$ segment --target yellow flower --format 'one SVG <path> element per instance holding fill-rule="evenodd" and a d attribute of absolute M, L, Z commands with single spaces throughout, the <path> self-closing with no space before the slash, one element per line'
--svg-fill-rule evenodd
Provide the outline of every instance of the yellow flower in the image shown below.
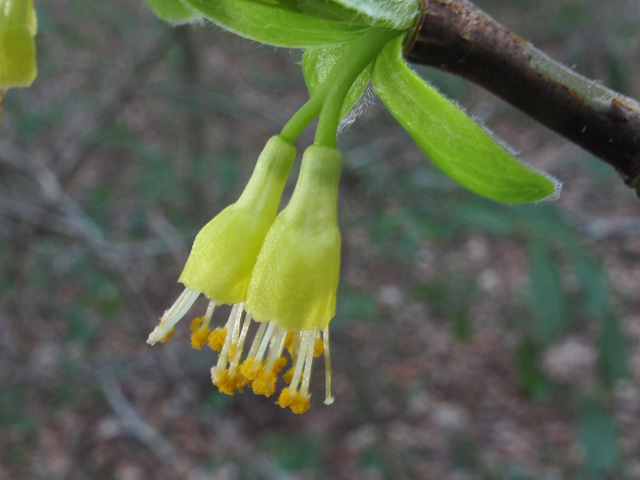
<path fill-rule="evenodd" d="M 303 157 L 299 178 L 289 204 L 278 216 L 269 230 L 252 273 L 246 303 L 235 305 L 225 327 L 210 334 L 218 338 L 225 332 L 225 338 L 217 364 L 211 371 L 213 383 L 223 392 L 230 394 L 250 385 L 254 393 L 269 396 L 275 393 L 278 372 L 288 363 L 283 354 L 285 347 L 293 365 L 283 378 L 289 384 L 280 394 L 277 403 L 282 407 L 289 407 L 295 413 L 304 413 L 310 406 L 309 387 L 313 358 L 325 351 L 326 405 L 333 402 L 331 391 L 331 373 L 328 324 L 335 314 L 336 293 L 339 279 L 340 249 L 340 234 L 337 223 L 337 200 L 341 158 L 335 149 L 315 145 L 307 149 Z M 242 360 L 243 347 L 253 320 L 260 323 L 246 357 Z"/>
<path fill-rule="evenodd" d="M 37 74 L 34 37 L 37 30 L 37 22 L 33 5 L 33 0 L 0 0 L 0 91 L 15 87 L 25 87 L 31 85 Z"/>
<path fill-rule="evenodd" d="M 290 386 L 282 391 L 277 403 L 283 407 L 289 406 L 296 414 L 308 408 L 309 399 L 308 386 L 316 341 L 321 331 L 325 348 L 325 365 L 327 376 L 327 393 L 325 403 L 331 403 L 330 382 L 331 371 L 328 344 L 328 324 L 335 314 L 336 295 L 339 278 L 340 258 L 340 234 L 337 222 L 338 186 L 341 162 L 340 156 L 336 150 L 325 146 L 313 145 L 304 154 L 299 178 L 291 201 L 279 215 L 268 233 L 252 274 L 247 297 L 247 309 L 257 321 L 270 321 L 282 332 L 294 332 L 297 338 L 294 353 L 294 362 Z"/>
<path fill-rule="evenodd" d="M 247 299 L 247 308 L 257 320 L 262 321 L 270 319 L 286 331 L 298 331 L 324 328 L 335 315 L 336 293 L 339 278 L 340 256 L 340 234 L 337 222 L 337 209 L 338 187 L 341 160 L 337 151 L 328 147 L 313 145 L 304 154 L 300 175 L 290 202 L 278 216 L 268 233 L 252 274 Z"/>
<path fill-rule="evenodd" d="M 335 149 L 314 145 L 305 152 L 295 190 L 287 207 L 275 218 L 278 202 L 295 153 L 294 148 L 274 136 L 261 156 L 253 176 L 239 201 L 224 211 L 202 229 L 196 240 L 180 280 L 187 287 L 149 337 L 148 344 L 166 340 L 177 323 L 202 292 L 211 300 L 205 315 L 191 321 L 192 347 L 199 349 L 206 344 L 219 353 L 217 363 L 211 370 L 212 381 L 222 393 L 230 394 L 250 386 L 254 393 L 269 396 L 275 394 L 278 375 L 291 360 L 291 366 L 282 378 L 290 385 L 281 391 L 277 403 L 301 414 L 310 406 L 309 387 L 313 358 L 325 352 L 326 404 L 332 403 L 328 322 L 334 317 L 340 264 L 340 235 L 337 223 L 337 200 L 341 158 Z M 233 304 L 232 310 L 224 327 L 211 330 L 209 326 L 215 305 L 223 303 Z M 252 335 L 252 340 L 245 354 L 245 344 Z"/>
<path fill-rule="evenodd" d="M 190 308 L 201 293 L 210 300 L 210 304 L 199 326 L 193 326 L 195 338 L 192 343 L 200 347 L 206 338 L 214 306 L 222 304 L 238 304 L 244 302 L 251 274 L 266 235 L 275 218 L 284 186 L 296 155 L 296 150 L 292 145 L 276 136 L 270 139 L 260 156 L 247 186 L 238 201 L 225 209 L 205 226 L 197 235 L 187 262 L 179 280 L 186 288 L 174 304 L 162 317 L 159 324 L 150 335 L 147 342 L 151 344 L 164 340 L 176 324 Z"/>

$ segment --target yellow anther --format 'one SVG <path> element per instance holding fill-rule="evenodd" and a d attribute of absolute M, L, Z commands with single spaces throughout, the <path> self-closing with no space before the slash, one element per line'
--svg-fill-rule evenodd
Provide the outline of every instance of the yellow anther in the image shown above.
<path fill-rule="evenodd" d="M 192 332 L 193 332 L 197 330 L 204 320 L 204 316 L 200 316 L 193 319 L 190 323 L 190 328 Z"/>
<path fill-rule="evenodd" d="M 307 394 L 303 394 L 299 391 L 292 395 L 291 389 L 288 387 L 283 389 L 276 403 L 283 408 L 290 407 L 293 413 L 300 414 L 306 412 L 310 407 L 310 396 Z"/>
<path fill-rule="evenodd" d="M 233 359 L 235 356 L 237 349 L 237 345 L 235 344 L 230 344 L 229 347 L 228 353 L 228 357 L 229 359 Z"/>
<path fill-rule="evenodd" d="M 236 390 L 241 392 L 243 388 L 247 383 L 245 377 L 237 373 L 230 375 L 230 372 L 226 369 L 221 371 L 216 368 L 212 368 L 212 383 L 218 387 L 221 392 L 232 396 Z"/>
<path fill-rule="evenodd" d="M 288 332 L 285 337 L 284 346 L 293 356 L 294 345 L 295 333 L 293 332 Z"/>
<path fill-rule="evenodd" d="M 310 397 L 308 394 L 304 395 L 299 391 L 293 398 L 290 402 L 289 406 L 293 413 L 297 414 L 301 414 L 307 411 L 310 407 Z"/>
<path fill-rule="evenodd" d="M 291 383 L 294 371 L 294 368 L 292 367 L 283 374 L 283 378 L 285 382 L 289 384 Z"/>
<path fill-rule="evenodd" d="M 313 357 L 317 357 L 321 355 L 324 351 L 324 344 L 321 338 L 317 337 L 315 341 L 313 353 Z"/>
<path fill-rule="evenodd" d="M 175 332 L 175 328 L 171 328 L 166 334 L 160 341 L 162 343 L 166 342 L 167 341 L 172 337 Z"/>
<path fill-rule="evenodd" d="M 207 343 L 210 333 L 210 329 L 202 327 L 197 328 L 191 335 L 191 342 L 192 348 L 200 350 L 203 345 Z"/>
<path fill-rule="evenodd" d="M 253 358 L 248 358 L 240 365 L 240 373 L 248 379 L 250 380 L 254 380 L 263 373 L 263 367 L 262 362 Z"/>
<path fill-rule="evenodd" d="M 276 375 L 280 372 L 287 363 L 287 359 L 281 356 L 280 357 L 276 359 L 272 368 L 272 373 Z"/>
<path fill-rule="evenodd" d="M 271 396 L 275 391 L 276 375 L 273 373 L 268 374 L 264 372 L 254 380 L 252 384 L 252 388 L 254 393 L 267 396 Z"/>
<path fill-rule="evenodd" d="M 225 336 L 226 338 L 227 328 L 217 328 L 210 333 L 208 337 L 208 343 L 210 348 L 215 351 L 221 351 L 224 344 Z"/>
<path fill-rule="evenodd" d="M 284 408 L 288 407 L 291 403 L 296 394 L 292 395 L 289 387 L 287 387 L 282 390 L 276 403 L 281 407 Z"/>

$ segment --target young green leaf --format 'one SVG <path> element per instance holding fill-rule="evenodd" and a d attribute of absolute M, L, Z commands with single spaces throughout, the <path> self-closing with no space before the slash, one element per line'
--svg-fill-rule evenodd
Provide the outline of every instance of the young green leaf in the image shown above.
<path fill-rule="evenodd" d="M 332 45 L 352 41 L 364 33 L 368 25 L 346 22 L 313 17 L 300 13 L 259 2 L 248 0 L 183 0 L 185 4 L 193 8 L 218 25 L 236 34 L 270 45 L 293 48 L 301 48 Z"/>
<path fill-rule="evenodd" d="M 538 201 L 553 194 L 560 185 L 549 177 L 536 172 L 516 159 L 485 130 L 477 124 L 453 103 L 444 97 L 407 67 L 402 58 L 402 39 L 398 38 L 387 45 L 376 60 L 372 76 L 373 87 L 385 105 L 437 167 L 467 189 L 497 201 L 514 204 Z"/>
<path fill-rule="evenodd" d="M 153 12 L 161 19 L 171 23 L 177 24 L 189 22 L 198 19 L 201 15 L 185 5 L 179 0 L 146 0 Z"/>
<path fill-rule="evenodd" d="M 359 23 L 363 25 L 370 25 L 373 19 L 363 16 L 359 12 L 344 7 L 338 3 L 328 0 L 248 0 L 257 3 L 287 10 L 291 12 L 302 14 L 313 17 L 338 21 L 345 21 L 351 23 Z"/>
<path fill-rule="evenodd" d="M 303 56 L 302 65 L 304 77 L 310 97 L 316 92 L 345 50 L 348 48 L 349 44 L 337 45 L 339 46 L 312 48 L 306 49 Z M 353 84 L 344 102 L 341 112 L 341 116 L 346 115 L 362 96 L 370 80 L 372 66 L 370 63 L 362 72 Z"/>
<path fill-rule="evenodd" d="M 406 30 L 411 28 L 419 17 L 420 7 L 418 0 L 249 0 L 256 2 L 319 18 L 344 21 L 399 30 Z"/>
<path fill-rule="evenodd" d="M 398 30 L 406 30 L 412 28 L 419 16 L 421 11 L 420 3 L 416 0 L 333 0 L 333 2 L 341 5 L 371 19 L 371 25 L 392 28 Z"/>

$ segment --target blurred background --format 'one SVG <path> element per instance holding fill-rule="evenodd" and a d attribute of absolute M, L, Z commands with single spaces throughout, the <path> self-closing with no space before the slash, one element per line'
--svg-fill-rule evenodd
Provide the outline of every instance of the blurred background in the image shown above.
<path fill-rule="evenodd" d="M 212 479 L 216 480 L 265 479 L 640 479 L 640 218 L 637 198 L 608 167 L 489 94 L 461 80 L 426 68 L 418 71 L 517 149 L 525 160 L 565 182 L 559 201 L 518 207 L 500 205 L 465 192 L 435 169 L 372 94 L 364 114 L 338 138 L 345 162 L 340 195 L 343 259 L 338 310 L 332 329 L 335 405 L 323 406 L 323 364 L 317 361 L 312 383 L 312 409 L 300 417 L 251 392 L 227 397 L 211 385 L 209 371 L 216 354 L 191 349 L 185 320 L 170 342 L 150 348 L 145 338 L 182 289 L 176 282 L 197 230 L 241 193 L 261 148 L 307 98 L 299 64 L 302 52 L 261 46 L 208 25 L 173 28 L 156 19 L 142 1 L 35 0 L 41 29 L 37 35 L 39 76 L 31 89 L 10 90 L 4 103 L 0 137 L 0 479 Z M 513 30 L 575 69 L 637 99 L 640 95 L 640 4 L 635 0 L 481 0 L 478 4 Z M 299 140 L 300 151 L 313 140 L 311 130 Z M 228 311 L 220 308 L 215 320 L 223 322 Z"/>

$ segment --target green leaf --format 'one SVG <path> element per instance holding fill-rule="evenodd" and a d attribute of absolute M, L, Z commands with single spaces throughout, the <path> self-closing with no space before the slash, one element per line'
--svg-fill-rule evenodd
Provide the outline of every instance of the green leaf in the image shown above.
<path fill-rule="evenodd" d="M 585 453 L 584 475 L 588 478 L 599 478 L 608 473 L 612 473 L 620 458 L 620 454 L 617 443 L 617 435 L 615 423 L 610 413 L 605 410 L 599 403 L 593 400 L 588 400 L 585 404 L 582 411 L 579 428 L 579 438 Z"/>
<path fill-rule="evenodd" d="M 324 81 L 342 54 L 349 47 L 349 43 L 337 46 L 321 48 L 309 48 L 305 50 L 302 62 L 303 72 L 305 80 L 310 96 L 314 94 Z M 350 89 L 344 102 L 341 112 L 341 118 L 349 112 L 362 96 L 370 80 L 372 66 L 370 63 L 357 78 Z"/>
<path fill-rule="evenodd" d="M 497 201 L 516 204 L 538 201 L 553 194 L 559 185 L 549 177 L 536 172 L 516 159 L 484 129 L 477 124 L 453 103 L 444 97 L 408 68 L 402 58 L 402 39 L 390 41 L 375 62 L 372 78 L 373 87 L 385 105 L 437 167 L 467 189 Z"/>
<path fill-rule="evenodd" d="M 566 330 L 570 320 L 568 305 L 563 290 L 559 271 L 556 264 L 543 243 L 539 241 L 534 241 L 531 249 L 530 260 L 530 277 L 529 298 L 537 320 L 534 325 L 534 332 L 538 341 L 543 345 L 547 345 L 553 341 Z"/>
<path fill-rule="evenodd" d="M 356 11 L 363 15 L 375 20 L 377 26 L 386 26 L 398 30 L 404 30 L 412 28 L 421 13 L 420 3 L 416 0 L 332 0 L 336 3 L 348 8 Z"/>
<path fill-rule="evenodd" d="M 177 24 L 189 22 L 198 19 L 201 15 L 185 5 L 179 0 L 146 0 L 153 12 L 161 19 L 171 23 Z"/>
<path fill-rule="evenodd" d="M 249 0 L 258 3 L 280 8 L 314 17 L 335 20 L 346 21 L 352 23 L 359 23 L 365 25 L 383 27 L 398 30 L 407 30 L 413 27 L 420 15 L 420 3 L 416 0 Z"/>
<path fill-rule="evenodd" d="M 290 11 L 294 13 L 302 14 L 313 17 L 337 21 L 345 21 L 351 23 L 359 23 L 363 25 L 370 25 L 375 23 L 372 19 L 367 18 L 355 11 L 344 7 L 338 3 L 330 0 L 248 0 L 253 2 Z"/>
<path fill-rule="evenodd" d="M 307 15 L 249 0 L 182 0 L 187 4 L 221 27 L 239 35 L 270 45 L 293 48 L 303 48 L 315 46 L 328 46 L 352 41 L 364 33 L 369 26 L 342 21 L 338 21 L 312 17 Z"/>

